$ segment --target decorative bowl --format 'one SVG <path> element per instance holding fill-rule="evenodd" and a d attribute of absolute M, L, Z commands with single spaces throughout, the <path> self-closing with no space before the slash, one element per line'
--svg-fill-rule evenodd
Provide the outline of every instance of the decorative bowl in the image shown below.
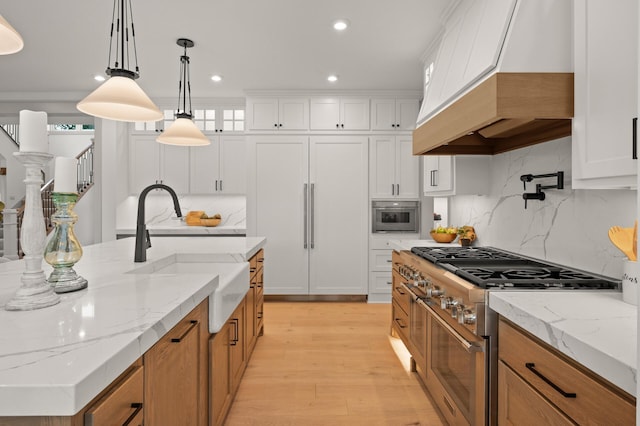
<path fill-rule="evenodd" d="M 450 243 L 456 239 L 457 235 L 457 234 L 431 232 L 430 234 L 432 239 L 437 242 L 440 243 Z"/>

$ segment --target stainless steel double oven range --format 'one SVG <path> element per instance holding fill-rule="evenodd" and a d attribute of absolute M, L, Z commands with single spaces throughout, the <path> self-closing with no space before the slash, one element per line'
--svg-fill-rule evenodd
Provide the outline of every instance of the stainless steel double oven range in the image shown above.
<path fill-rule="evenodd" d="M 449 424 L 497 425 L 497 316 L 488 306 L 489 292 L 522 289 L 531 290 L 614 289 L 619 287 L 619 282 L 608 278 L 489 247 L 415 247 L 410 251 L 393 252 L 393 283 L 392 328 L 402 339 L 412 355 L 412 365 L 436 402 Z"/>

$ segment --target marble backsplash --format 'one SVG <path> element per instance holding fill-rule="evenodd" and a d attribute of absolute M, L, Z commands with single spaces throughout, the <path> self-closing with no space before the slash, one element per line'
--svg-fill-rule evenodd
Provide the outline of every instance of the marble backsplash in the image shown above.
<path fill-rule="evenodd" d="M 491 183 L 490 194 L 481 196 L 453 196 L 449 202 L 449 223 L 456 226 L 471 225 L 475 227 L 479 244 L 493 246 L 620 279 L 625 257 L 608 239 L 608 229 L 615 224 L 624 227 L 632 227 L 636 216 L 636 190 L 571 190 L 571 138 L 557 140 L 497 155 L 492 158 Z M 545 190 L 546 197 L 545 201 L 529 200 L 525 210 L 523 197 L 523 182 L 518 178 L 524 174 L 540 174 L 553 173 L 558 171 L 565 171 L 565 189 L 560 190 L 554 189 Z M 554 179 L 535 179 L 527 185 L 527 192 L 535 192 L 535 183 L 554 184 Z"/>
<path fill-rule="evenodd" d="M 242 195 L 184 195 L 179 197 L 179 202 L 183 217 L 189 210 L 203 210 L 208 215 L 220 214 L 222 218 L 221 226 L 227 226 L 246 227 L 246 197 Z M 158 194 L 149 194 L 146 199 L 145 212 L 147 226 L 169 224 L 175 217 L 175 213 L 170 195 L 166 193 L 159 192 Z M 117 207 L 116 224 L 117 229 L 136 228 L 138 197 L 134 196 L 129 196 Z"/>

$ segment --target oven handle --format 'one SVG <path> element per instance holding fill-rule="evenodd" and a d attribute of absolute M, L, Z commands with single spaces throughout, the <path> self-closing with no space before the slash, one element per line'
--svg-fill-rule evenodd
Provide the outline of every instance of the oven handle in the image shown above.
<path fill-rule="evenodd" d="M 484 352 L 483 346 L 472 343 L 468 341 L 463 337 L 445 321 L 441 318 L 434 312 L 427 305 L 422 299 L 418 298 L 417 302 L 422 305 L 432 313 L 431 317 L 434 319 L 452 335 L 463 347 L 468 353 Z"/>

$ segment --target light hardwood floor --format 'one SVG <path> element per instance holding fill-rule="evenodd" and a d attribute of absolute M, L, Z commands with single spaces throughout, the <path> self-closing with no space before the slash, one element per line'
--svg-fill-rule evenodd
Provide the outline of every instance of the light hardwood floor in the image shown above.
<path fill-rule="evenodd" d="M 265 302 L 265 334 L 259 339 L 226 422 L 226 426 L 247 425 L 368 425 L 440 425 L 445 424 L 413 374 L 406 371 L 393 350 L 389 336 L 390 304 L 347 303 Z"/>

